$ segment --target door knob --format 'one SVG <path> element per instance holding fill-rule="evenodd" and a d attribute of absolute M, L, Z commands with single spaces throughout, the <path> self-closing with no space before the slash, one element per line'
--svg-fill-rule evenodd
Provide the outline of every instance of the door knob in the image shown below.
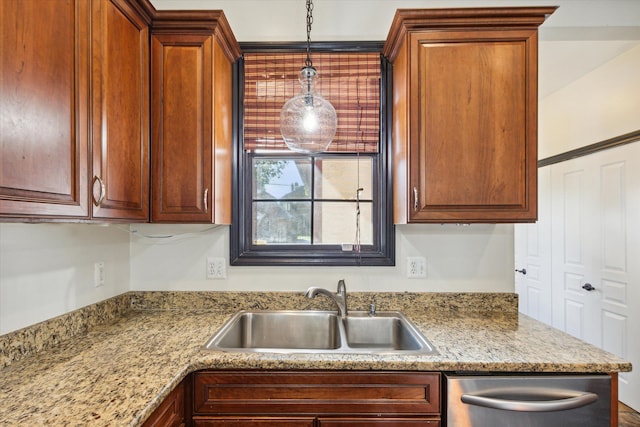
<path fill-rule="evenodd" d="M 583 289 L 587 291 L 592 291 L 597 289 L 594 287 L 589 283 L 586 283 L 582 286 L 582 290 Z"/>
<path fill-rule="evenodd" d="M 520 274 L 526 275 L 527 273 L 526 269 L 524 268 L 520 269 L 515 269 L 515 272 L 522 273 Z"/>

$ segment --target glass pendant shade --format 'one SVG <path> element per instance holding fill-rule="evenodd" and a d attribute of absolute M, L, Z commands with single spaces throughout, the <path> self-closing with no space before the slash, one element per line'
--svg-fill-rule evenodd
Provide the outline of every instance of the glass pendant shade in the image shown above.
<path fill-rule="evenodd" d="M 316 153 L 326 151 L 335 134 L 337 125 L 337 116 L 334 107 L 324 98 L 316 92 L 317 73 L 316 69 L 310 66 L 306 66 L 299 72 L 299 80 L 302 87 L 301 93 L 288 100 L 283 106 L 280 113 L 280 128 L 282 136 L 288 148 L 294 151 L 304 153 Z"/>

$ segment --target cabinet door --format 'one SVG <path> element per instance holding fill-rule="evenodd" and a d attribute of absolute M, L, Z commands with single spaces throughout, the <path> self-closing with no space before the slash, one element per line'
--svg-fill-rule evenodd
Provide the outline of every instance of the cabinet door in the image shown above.
<path fill-rule="evenodd" d="M 411 205 L 408 209 L 410 222 L 512 222 L 536 220 L 537 107 L 536 58 L 537 34 L 536 30 L 498 31 L 436 32 L 415 32 L 410 36 L 410 82 L 412 95 L 410 102 L 410 129 L 409 198 Z"/>
<path fill-rule="evenodd" d="M 113 218 L 148 221 L 149 217 L 149 32 L 149 24 L 127 0 L 94 0 L 93 6 L 93 160 L 92 198 L 94 218 Z"/>
<path fill-rule="evenodd" d="M 363 416 L 370 415 L 392 417 L 396 415 L 439 419 L 440 409 L 440 374 L 417 372 L 374 372 L 294 371 L 201 371 L 194 375 L 193 409 L 195 415 L 226 417 L 239 415 L 260 417 L 269 415 L 274 417 L 312 415 L 352 416 L 356 414 Z"/>
<path fill-rule="evenodd" d="M 210 417 L 194 417 L 193 424 L 196 427 L 249 427 L 253 426 L 262 427 L 314 427 L 315 418 L 311 417 Z"/>
<path fill-rule="evenodd" d="M 143 427 L 173 427 L 184 426 L 185 400 L 185 387 L 184 382 L 181 382 L 160 405 L 143 424 Z"/>
<path fill-rule="evenodd" d="M 318 427 L 367 427 L 371 426 L 390 427 L 440 427 L 440 419 L 430 419 L 402 418 L 384 418 L 378 417 L 364 418 L 360 417 L 358 418 L 318 418 Z"/>
<path fill-rule="evenodd" d="M 212 218 L 210 207 L 212 187 L 212 36 L 208 35 L 152 35 L 152 103 L 153 107 L 152 130 L 153 158 L 152 221 L 211 222 Z"/>
<path fill-rule="evenodd" d="M 1 0 L 0 5 L 0 135 L 0 215 L 25 218 L 32 217 L 57 217 L 61 216 L 88 217 L 88 193 L 87 178 L 88 156 L 88 112 L 90 3 L 84 0 Z"/>

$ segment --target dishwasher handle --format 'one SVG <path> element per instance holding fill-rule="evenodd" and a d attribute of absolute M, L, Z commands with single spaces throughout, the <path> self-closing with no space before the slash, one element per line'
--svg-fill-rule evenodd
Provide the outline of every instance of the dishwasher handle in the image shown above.
<path fill-rule="evenodd" d="M 463 394 L 460 399 L 463 403 L 495 409 L 520 412 L 549 412 L 579 408 L 592 403 L 598 400 L 598 394 L 587 392 L 579 395 L 566 394 L 558 398 L 553 398 L 550 400 L 537 400 L 531 401 L 506 399 L 470 394 Z M 554 396 L 558 393 L 550 393 Z"/>

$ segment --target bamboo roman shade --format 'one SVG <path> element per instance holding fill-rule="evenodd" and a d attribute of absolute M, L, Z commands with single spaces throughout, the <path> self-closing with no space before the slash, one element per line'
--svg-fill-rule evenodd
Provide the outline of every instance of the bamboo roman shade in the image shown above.
<path fill-rule="evenodd" d="M 317 91 L 331 103 L 336 110 L 338 123 L 335 137 L 327 151 L 332 152 L 377 152 L 379 143 L 380 89 L 381 70 L 379 53 L 333 52 L 335 53 L 313 53 L 312 59 L 319 76 Z M 297 76 L 305 61 L 306 53 L 276 52 L 268 53 L 245 53 L 244 59 L 244 147 L 246 151 L 265 150 L 287 150 L 280 132 L 279 117 L 281 108 L 286 101 L 302 91 Z"/>

